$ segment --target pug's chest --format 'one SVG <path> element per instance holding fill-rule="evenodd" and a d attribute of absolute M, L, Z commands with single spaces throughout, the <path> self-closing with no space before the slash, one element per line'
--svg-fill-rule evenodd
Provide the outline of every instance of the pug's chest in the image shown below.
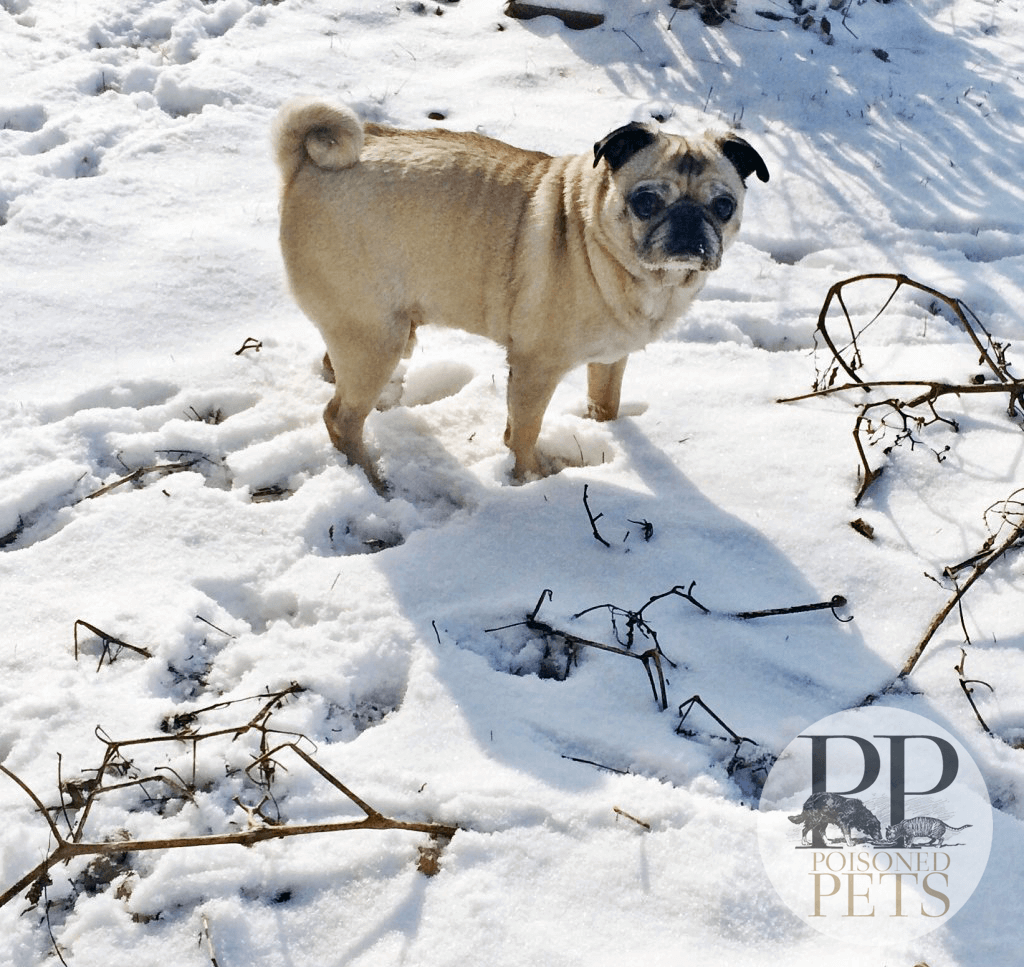
<path fill-rule="evenodd" d="M 672 329 L 686 312 L 705 285 L 707 273 L 694 271 L 677 284 L 655 284 L 636 287 L 628 312 L 623 316 L 622 337 L 635 344 L 630 349 L 636 349 L 663 336 Z"/>
<path fill-rule="evenodd" d="M 589 361 L 611 363 L 631 353 L 644 349 L 647 345 L 660 339 L 673 329 L 692 301 L 695 294 L 674 293 L 671 297 L 653 300 L 640 311 L 616 314 L 613 322 L 607 318 L 602 323 L 589 326 L 588 353 Z"/>

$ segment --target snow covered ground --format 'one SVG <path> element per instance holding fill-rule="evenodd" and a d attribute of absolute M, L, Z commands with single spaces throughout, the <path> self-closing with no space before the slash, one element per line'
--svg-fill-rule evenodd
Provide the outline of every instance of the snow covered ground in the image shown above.
<path fill-rule="evenodd" d="M 607 14 L 601 28 L 573 32 L 552 17 L 513 21 L 498 1 L 0 0 L 0 583 L 4 599 L 0 686 L 0 892 L 34 869 L 56 844 L 22 783 L 48 807 L 58 830 L 83 819 L 75 805 L 112 741 L 161 740 L 122 747 L 90 809 L 83 840 L 159 840 L 238 832 L 271 819 L 296 826 L 363 818 L 337 782 L 393 820 L 458 826 L 431 877 L 416 869 L 427 835 L 400 830 L 315 833 L 270 841 L 80 857 L 51 869 L 49 884 L 0 908 L 4 963 L 235 965 L 535 964 L 1018 965 L 1019 887 L 1024 854 L 1024 559 L 1012 549 L 975 583 L 934 637 L 902 690 L 878 700 L 925 715 L 957 736 L 978 763 L 995 807 L 990 866 L 968 905 L 933 933 L 883 948 L 840 945 L 800 921 L 773 889 L 758 854 L 756 801 L 764 767 L 805 727 L 890 685 L 954 587 L 942 573 L 1018 522 L 1024 438 L 1000 394 L 942 398 L 937 409 L 960 424 L 913 427 L 914 444 L 889 430 L 867 454 L 885 472 L 855 507 L 859 461 L 851 434 L 863 396 L 848 393 L 780 405 L 776 399 L 806 393 L 831 361 L 814 327 L 829 286 L 861 272 L 900 272 L 965 302 L 1014 362 L 1023 360 L 1024 190 L 1021 179 L 1024 11 L 1016 0 L 853 1 L 799 15 L 779 0 L 746 3 L 719 28 L 659 0 L 577 0 L 562 4 Z M 620 421 L 586 422 L 582 373 L 565 381 L 549 409 L 540 445 L 566 468 L 546 479 L 513 488 L 503 444 L 505 367 L 498 348 L 455 332 L 427 331 L 406 367 L 401 405 L 372 415 L 367 428 L 397 495 L 385 502 L 331 448 L 322 423 L 321 340 L 287 295 L 276 242 L 277 183 L 267 136 L 277 106 L 302 92 L 345 100 L 368 117 L 411 128 L 440 124 L 555 153 L 582 151 L 626 120 L 661 117 L 669 128 L 735 124 L 766 158 L 772 182 L 750 185 L 741 237 L 674 335 L 630 360 Z M 860 342 L 870 377 L 968 381 L 983 369 L 966 332 L 933 297 L 904 289 Z M 564 681 L 565 647 L 520 624 L 547 588 L 538 621 L 613 646 L 626 627 L 598 604 L 636 611 L 655 595 L 689 585 L 709 614 L 675 594 L 643 611 L 665 654 L 668 710 L 660 710 L 640 662 L 585 646 Z M 738 769 L 724 728 L 697 706 L 679 735 L 680 705 L 696 694 L 747 743 Z M 829 609 L 741 621 L 735 613 L 828 601 L 837 594 L 848 604 Z M 874 282 L 848 297 L 866 323 L 893 287 Z M 957 679 L 962 645 L 980 713 L 994 734 L 983 732 Z M 268 698 L 300 685 L 248 730 Z M 261 743 L 289 746 L 262 761 Z"/>

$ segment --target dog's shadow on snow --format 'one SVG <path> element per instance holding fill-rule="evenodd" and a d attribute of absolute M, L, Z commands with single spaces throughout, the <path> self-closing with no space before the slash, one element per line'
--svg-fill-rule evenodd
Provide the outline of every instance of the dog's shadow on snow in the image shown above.
<path fill-rule="evenodd" d="M 856 703 L 891 678 L 892 670 L 865 646 L 854 619 L 857 601 L 835 613 L 828 609 L 753 619 L 738 619 L 740 613 L 827 601 L 846 590 L 828 585 L 826 575 L 804 575 L 769 538 L 703 494 L 631 419 L 609 423 L 619 457 L 637 472 L 642 485 L 634 488 L 607 481 L 599 468 L 572 469 L 521 487 L 481 488 L 477 508 L 438 527 L 413 531 L 406 543 L 375 558 L 402 610 L 437 657 L 431 673 L 473 733 L 483 754 L 558 787 L 585 787 L 597 780 L 599 766 L 683 782 L 717 762 L 723 769 L 735 749 L 721 726 L 697 706 L 685 722 L 697 742 L 676 733 L 681 705 L 697 694 L 733 732 L 753 740 L 744 750 L 777 754 L 805 725 Z M 626 615 L 673 588 L 692 586 L 692 595 L 708 612 L 675 593 L 646 606 L 643 616 L 664 652 L 668 708 L 662 710 L 640 661 L 583 646 L 570 664 L 564 639 L 528 628 L 523 623 L 539 604 L 538 618 L 558 631 L 621 648 L 626 635 Z M 606 546 L 594 535 L 583 498 L 585 486 L 588 506 Z M 646 651 L 653 642 L 637 634 L 633 650 Z"/>

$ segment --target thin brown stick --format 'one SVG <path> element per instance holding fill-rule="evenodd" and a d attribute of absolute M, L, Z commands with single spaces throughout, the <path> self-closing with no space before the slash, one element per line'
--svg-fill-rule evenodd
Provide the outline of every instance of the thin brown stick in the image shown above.
<path fill-rule="evenodd" d="M 411 822 L 387 817 L 364 801 L 295 744 L 287 746 L 365 813 L 363 819 L 310 824 L 274 825 L 257 826 L 236 832 L 146 840 L 119 840 L 112 842 L 93 842 L 64 839 L 40 799 L 21 778 L 1 764 L 0 770 L 22 789 L 44 817 L 57 844 L 47 857 L 0 896 L 0 908 L 43 876 L 54 866 L 81 856 L 153 851 L 180 848 L 232 845 L 250 846 L 268 840 L 323 833 L 359 830 L 400 830 L 425 833 L 450 839 L 459 827 L 443 823 Z M 117 787 L 96 790 L 94 795 Z"/>
<path fill-rule="evenodd" d="M 207 942 L 207 946 L 208 954 L 212 967 L 219 967 L 217 959 L 209 922 L 207 915 L 204 912 L 201 918 L 203 932 Z"/>
<path fill-rule="evenodd" d="M 835 609 L 847 605 L 847 599 L 841 595 L 835 595 L 827 602 L 821 602 L 803 605 L 757 611 L 737 613 L 731 616 L 741 619 L 753 619 L 765 617 L 809 612 L 819 610 L 831 610 L 835 618 L 844 623 L 851 621 L 853 617 L 840 618 Z"/>
<path fill-rule="evenodd" d="M 375 810 L 361 820 L 327 823 L 272 826 L 263 826 L 232 833 L 147 840 L 120 840 L 113 842 L 79 842 L 61 841 L 46 859 L 0 896 L 0 908 L 54 866 L 81 856 L 153 851 L 181 848 L 232 845 L 251 847 L 262 841 L 322 833 L 362 830 L 401 830 L 453 837 L 458 827 L 440 823 L 408 822 L 389 818 Z M 3 771 L 25 786 L 4 767 L 0 766 Z"/>
<path fill-rule="evenodd" d="M 590 765 L 606 771 L 622 775 L 630 775 L 631 773 L 627 770 L 622 770 L 588 759 L 562 754 L 561 758 L 578 763 Z"/>
<path fill-rule="evenodd" d="M 987 570 L 994 563 L 1020 541 L 1024 538 L 1024 522 L 1013 527 L 1009 536 L 1004 541 L 975 563 L 970 574 L 962 585 L 958 586 L 955 592 L 935 616 L 915 649 L 905 663 L 897 679 L 906 678 L 913 670 L 927 646 L 946 618 L 968 590 Z"/>
<path fill-rule="evenodd" d="M 78 618 L 73 625 L 74 655 L 76 662 L 79 656 L 79 647 L 78 628 L 82 626 L 100 638 L 103 646 L 97 672 L 102 665 L 103 658 L 109 655 L 109 645 L 115 645 L 119 648 L 126 648 L 147 658 L 153 658 L 152 653 L 143 647 L 133 645 L 109 634 L 88 622 Z"/>
<path fill-rule="evenodd" d="M 683 734 L 683 724 L 695 705 L 698 705 L 723 728 L 727 731 L 732 741 L 737 747 L 743 743 L 755 744 L 751 739 L 741 736 L 729 727 L 701 698 L 698 693 L 679 706 L 680 721 L 675 730 L 677 734 Z"/>
<path fill-rule="evenodd" d="M 233 354 L 239 356 L 243 353 L 249 350 L 254 350 L 258 352 L 262 349 L 262 342 L 254 337 L 247 337 L 239 349 Z"/>
<path fill-rule="evenodd" d="M 583 504 L 592 528 L 593 536 L 602 544 L 606 547 L 611 547 L 610 542 L 605 539 L 600 533 L 597 527 L 597 521 L 604 515 L 601 513 L 594 515 L 590 508 L 588 498 L 588 485 L 584 483 L 583 494 Z"/>
<path fill-rule="evenodd" d="M 926 387 L 929 391 L 901 405 L 910 407 L 934 400 L 946 395 L 967 395 L 1024 392 L 1024 381 L 953 384 L 942 381 L 900 379 L 861 381 L 832 386 L 793 396 L 775 399 L 779 403 L 788 403 L 832 395 L 857 389 L 867 392 L 877 387 Z"/>
<path fill-rule="evenodd" d="M 191 460 L 141 467 L 87 495 L 84 499 L 92 499 L 107 493 L 122 485 L 140 480 L 144 476 L 154 473 L 159 473 L 164 475 L 191 469 L 197 461 Z"/>
<path fill-rule="evenodd" d="M 616 814 L 630 820 L 636 824 L 650 831 L 651 827 L 650 823 L 639 819 L 616 806 L 612 806 L 613 810 Z"/>
<path fill-rule="evenodd" d="M 973 696 L 973 689 L 968 686 L 975 684 L 982 684 L 994 693 L 993 687 L 988 683 L 981 680 L 967 679 L 965 675 L 966 649 L 961 648 L 961 662 L 953 668 L 957 672 L 960 685 L 980 724 L 986 733 L 993 734 L 991 730 L 981 715 Z"/>
<path fill-rule="evenodd" d="M 58 844 L 63 844 L 65 841 L 55 823 L 51 818 L 47 809 L 29 786 L 14 773 L 1 763 L 0 770 L 19 786 L 26 795 L 30 798 L 37 809 L 43 816 L 50 828 L 51 833 Z"/>

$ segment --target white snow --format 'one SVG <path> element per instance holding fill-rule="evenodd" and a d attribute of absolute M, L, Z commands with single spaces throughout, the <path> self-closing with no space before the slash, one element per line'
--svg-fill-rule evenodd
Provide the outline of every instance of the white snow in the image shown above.
<path fill-rule="evenodd" d="M 813 3 L 806 31 L 780 0 L 746 3 L 720 28 L 658 0 L 573 0 L 573 7 L 607 14 L 602 28 L 572 32 L 550 17 L 521 22 L 503 16 L 501 0 L 209 0 L 5 0 L 0 6 L 0 588 L 0 762 L 50 807 L 59 804 L 58 780 L 88 780 L 111 740 L 167 737 L 160 724 L 194 711 L 200 733 L 245 726 L 268 695 L 299 684 L 270 722 L 363 800 L 395 820 L 458 825 L 433 877 L 416 871 L 422 832 L 327 832 L 260 843 L 141 851 L 89 890 L 90 856 L 55 867 L 40 903 L 17 897 L 0 910 L 0 960 L 15 967 L 63 961 L 71 965 L 510 965 L 1019 965 L 1019 881 L 1023 860 L 1024 558 L 1012 551 L 976 584 L 952 613 L 899 693 L 880 699 L 934 719 L 970 748 L 996 805 L 990 866 L 972 900 L 934 933 L 890 948 L 845 948 L 803 925 L 776 894 L 758 858 L 755 771 L 726 772 L 734 746 L 699 708 L 678 735 L 679 705 L 697 693 L 747 744 L 748 759 L 779 753 L 802 728 L 887 686 L 954 588 L 942 569 L 976 554 L 999 521 L 988 509 L 1023 487 L 1024 437 L 1001 396 L 944 397 L 937 406 L 961 431 L 936 423 L 884 456 L 893 434 L 868 451 L 885 473 L 856 507 L 855 393 L 782 405 L 776 399 L 807 392 L 829 358 L 813 329 L 829 286 L 861 272 L 900 272 L 965 302 L 1015 361 L 1024 357 L 1023 9 L 1017 0 Z M 582 372 L 565 381 L 548 411 L 540 446 L 565 468 L 545 480 L 512 487 L 503 444 L 505 365 L 499 348 L 453 331 L 424 331 L 396 406 L 371 415 L 368 435 L 397 494 L 386 502 L 331 447 L 323 426 L 322 343 L 286 292 L 276 238 L 277 182 L 268 135 L 277 106 L 299 93 L 344 100 L 367 117 L 402 126 L 473 130 L 552 153 L 585 151 L 616 125 L 657 115 L 674 130 L 735 125 L 763 154 L 773 177 L 750 185 L 740 239 L 673 335 L 630 359 L 620 421 L 586 422 Z M 161 779 L 97 797 L 83 838 L 161 839 L 240 831 L 264 794 L 243 772 L 259 754 L 258 732 L 234 737 L 127 746 L 128 776 L 182 776 L 190 796 Z M 983 369 L 966 333 L 921 294 L 903 293 L 863 338 L 866 372 L 877 378 L 968 380 Z M 644 611 L 667 657 L 668 711 L 658 709 L 641 662 L 586 647 L 565 681 L 541 676 L 545 642 L 521 623 L 549 588 L 539 621 L 614 646 L 609 611 L 573 614 L 607 602 L 626 609 L 689 583 L 711 615 L 674 596 Z M 265 814 L 299 826 L 363 816 L 334 786 L 288 748 L 280 752 Z M 46 823 L 22 787 L 0 774 L 0 892 L 14 884 L 54 848 Z M 741 622 L 732 613 L 825 601 L 846 597 L 841 623 L 827 610 Z M 983 732 L 956 679 L 962 644 L 980 711 L 995 735 Z M 852 299 L 869 319 L 892 289 L 880 283 Z M 102 660 L 100 640 L 77 620 L 136 647 Z M 583 506 L 584 485 L 599 528 L 611 547 L 595 540 Z M 849 526 L 858 517 L 875 528 L 870 541 Z M 141 467 L 141 476 L 86 499 Z"/>

